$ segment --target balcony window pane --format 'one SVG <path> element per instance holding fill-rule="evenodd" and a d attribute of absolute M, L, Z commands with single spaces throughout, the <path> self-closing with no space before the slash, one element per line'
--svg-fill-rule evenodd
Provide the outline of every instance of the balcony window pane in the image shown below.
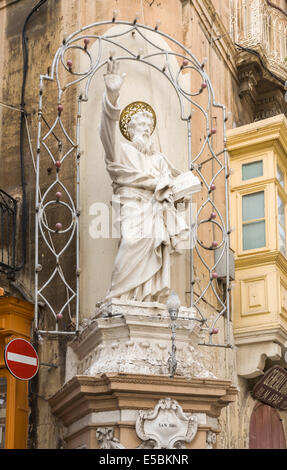
<path fill-rule="evenodd" d="M 279 241 L 279 248 L 281 252 L 285 255 L 286 255 L 286 243 L 285 222 L 285 205 L 279 195 L 278 198 L 278 221 Z"/>
<path fill-rule="evenodd" d="M 278 216 L 280 225 L 285 228 L 285 207 L 283 202 L 279 195 L 278 198 Z"/>
<path fill-rule="evenodd" d="M 264 218 L 265 214 L 264 213 L 264 191 L 259 192 L 243 196 L 242 201 L 242 218 L 243 222 L 251 221 L 252 220 Z"/>
<path fill-rule="evenodd" d="M 258 161 L 242 165 L 242 180 L 246 180 L 254 178 L 263 176 L 263 161 L 261 160 L 259 161 Z"/>
<path fill-rule="evenodd" d="M 265 221 L 263 220 L 264 221 L 255 222 L 244 225 L 243 226 L 243 250 L 247 250 L 259 248 L 263 247 L 266 245 L 265 236 Z"/>
<path fill-rule="evenodd" d="M 284 174 L 279 166 L 277 164 L 277 178 L 281 186 L 284 188 Z"/>
<path fill-rule="evenodd" d="M 5 377 L 0 377 L 0 449 L 4 449 L 5 447 L 5 438 L 6 418 L 6 411 L 7 391 L 7 381 Z"/>
<path fill-rule="evenodd" d="M 286 255 L 286 240 L 285 229 L 283 229 L 279 224 L 279 248 L 282 253 L 285 257 Z"/>

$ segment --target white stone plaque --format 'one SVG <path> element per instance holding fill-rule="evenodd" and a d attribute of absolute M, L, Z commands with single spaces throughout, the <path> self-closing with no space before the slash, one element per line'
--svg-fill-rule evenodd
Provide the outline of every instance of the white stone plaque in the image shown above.
<path fill-rule="evenodd" d="M 136 430 L 138 437 L 144 441 L 141 447 L 148 447 L 158 449 L 165 449 L 184 448 L 184 442 L 191 442 L 194 438 L 197 432 L 198 423 L 197 422 L 197 416 L 188 414 L 185 414 L 180 406 L 176 401 L 169 398 L 165 398 L 160 400 L 152 411 L 140 411 L 136 424 Z"/>

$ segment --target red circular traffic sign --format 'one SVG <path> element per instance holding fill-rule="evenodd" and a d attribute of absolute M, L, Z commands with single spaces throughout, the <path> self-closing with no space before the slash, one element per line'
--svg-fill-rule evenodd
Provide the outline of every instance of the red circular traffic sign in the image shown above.
<path fill-rule="evenodd" d="M 18 379 L 23 380 L 29 380 L 33 378 L 38 371 L 39 367 L 39 361 L 37 353 L 33 346 L 27 341 L 21 338 L 15 338 L 8 343 L 5 348 L 4 355 L 5 362 L 8 369 L 12 375 Z"/>

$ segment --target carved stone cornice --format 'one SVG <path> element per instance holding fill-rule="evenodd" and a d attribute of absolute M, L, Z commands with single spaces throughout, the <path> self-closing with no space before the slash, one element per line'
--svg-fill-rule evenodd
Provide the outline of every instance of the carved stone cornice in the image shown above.
<path fill-rule="evenodd" d="M 265 93 L 263 95 L 257 98 L 256 106 L 256 110 L 254 118 L 254 121 L 259 121 L 263 119 L 269 118 L 280 114 L 287 109 L 283 90 L 275 89 Z"/>
<path fill-rule="evenodd" d="M 49 401 L 53 415 L 62 420 L 66 427 L 90 413 L 104 411 L 131 409 L 137 410 L 142 409 L 150 409 L 154 407 L 158 400 L 164 396 L 168 396 L 178 401 L 185 412 L 205 413 L 210 416 L 219 417 L 222 408 L 235 401 L 238 391 L 229 380 L 209 379 L 192 379 L 188 380 L 183 377 L 153 376 L 138 374 L 104 374 L 93 377 L 81 376 L 75 376 L 60 389 Z"/>

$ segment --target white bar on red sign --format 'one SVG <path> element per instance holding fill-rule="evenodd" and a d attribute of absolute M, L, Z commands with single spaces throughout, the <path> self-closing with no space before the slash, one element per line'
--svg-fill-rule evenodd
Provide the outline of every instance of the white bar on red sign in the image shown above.
<path fill-rule="evenodd" d="M 32 357 L 27 356 L 18 354 L 16 353 L 8 352 L 7 355 L 7 359 L 11 361 L 23 363 L 36 366 L 37 364 L 37 359 Z"/>

